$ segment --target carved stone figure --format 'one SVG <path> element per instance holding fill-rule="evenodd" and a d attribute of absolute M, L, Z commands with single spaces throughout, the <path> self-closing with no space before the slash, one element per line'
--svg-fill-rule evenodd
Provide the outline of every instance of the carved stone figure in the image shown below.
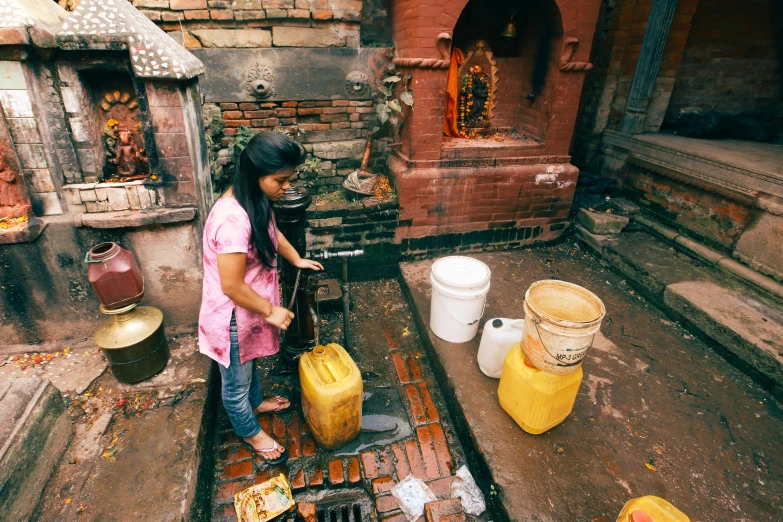
<path fill-rule="evenodd" d="M 482 72 L 472 72 L 472 103 L 465 120 L 469 124 L 479 124 L 484 122 L 485 118 L 485 109 L 487 109 L 487 104 L 489 100 L 489 87 L 486 74 Z"/>
<path fill-rule="evenodd" d="M 139 148 L 132 139 L 131 131 L 126 130 L 120 130 L 118 134 L 119 143 L 117 145 L 117 149 L 116 158 L 118 175 L 124 178 L 137 174 L 137 161 L 140 154 Z"/>
<path fill-rule="evenodd" d="M 13 218 L 27 216 L 32 214 L 32 208 L 23 181 L 16 172 L 7 165 L 4 157 L 0 153 L 0 217 Z"/>

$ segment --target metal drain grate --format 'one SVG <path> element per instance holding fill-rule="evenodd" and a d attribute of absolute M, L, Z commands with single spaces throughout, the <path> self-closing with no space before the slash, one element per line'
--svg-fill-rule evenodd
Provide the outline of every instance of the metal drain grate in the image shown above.
<path fill-rule="evenodd" d="M 348 492 L 340 492 L 327 495 L 319 499 L 313 499 L 297 498 L 297 502 L 306 501 L 313 501 L 316 507 L 316 522 L 366 522 L 375 520 L 372 501 L 363 490 Z M 303 518 L 296 513 L 292 513 L 284 519 L 288 522 L 304 522 Z"/>

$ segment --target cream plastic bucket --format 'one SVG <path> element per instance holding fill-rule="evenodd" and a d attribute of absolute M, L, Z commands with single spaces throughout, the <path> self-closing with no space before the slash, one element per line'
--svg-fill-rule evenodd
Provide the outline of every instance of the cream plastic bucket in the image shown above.
<path fill-rule="evenodd" d="M 479 326 L 479 322 L 484 312 L 486 296 L 489 289 L 491 272 L 485 264 L 475 259 L 462 256 L 450 256 L 438 260 L 432 265 L 431 276 L 432 291 L 430 321 L 430 328 L 435 335 L 443 340 L 455 343 L 461 343 L 469 341 L 475 337 Z"/>
<path fill-rule="evenodd" d="M 543 371 L 555 374 L 564 375 L 576 372 L 580 367 L 592 344 L 595 334 L 599 331 L 605 312 L 604 304 L 595 294 L 575 284 L 557 280 L 543 280 L 532 284 L 526 293 L 524 302 L 525 322 L 522 351 L 528 362 Z"/>

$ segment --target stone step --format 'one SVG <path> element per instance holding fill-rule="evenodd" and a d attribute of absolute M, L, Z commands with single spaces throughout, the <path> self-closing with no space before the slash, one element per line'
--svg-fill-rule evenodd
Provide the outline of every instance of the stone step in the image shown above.
<path fill-rule="evenodd" d="M 0 520 L 28 520 L 35 509 L 39 496 L 72 436 L 72 426 L 60 392 L 47 381 L 36 377 L 21 379 L 5 379 L 0 382 L 0 466 Z"/>
<path fill-rule="evenodd" d="M 607 262 L 626 276 L 631 284 L 644 292 L 646 296 L 672 314 L 694 327 L 738 358 L 740 367 L 746 365 L 769 381 L 775 395 L 783 391 L 783 311 L 776 300 L 733 277 L 675 250 L 673 246 L 645 232 L 624 233 L 616 236 L 597 236 L 580 229 L 578 236 Z"/>

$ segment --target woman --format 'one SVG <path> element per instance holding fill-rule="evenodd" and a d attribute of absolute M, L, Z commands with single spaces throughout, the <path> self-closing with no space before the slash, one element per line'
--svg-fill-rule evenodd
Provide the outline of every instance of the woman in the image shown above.
<path fill-rule="evenodd" d="M 302 258 L 276 227 L 271 204 L 282 196 L 289 185 L 289 178 L 303 159 L 301 146 L 290 138 L 274 132 L 262 132 L 252 137 L 239 157 L 238 166 L 232 185 L 213 205 L 205 225 L 203 240 L 203 286 L 199 325 L 199 350 L 219 363 L 222 380 L 222 400 L 234 431 L 260 458 L 273 465 L 285 462 L 288 451 L 261 429 L 256 415 L 284 411 L 291 407 L 289 400 L 278 396 L 263 398 L 254 364 L 256 358 L 275 354 L 279 349 L 279 330 L 286 330 L 295 315 L 281 306 L 276 265 L 277 252 L 297 268 L 319 270 L 324 269 L 319 263 Z"/>

